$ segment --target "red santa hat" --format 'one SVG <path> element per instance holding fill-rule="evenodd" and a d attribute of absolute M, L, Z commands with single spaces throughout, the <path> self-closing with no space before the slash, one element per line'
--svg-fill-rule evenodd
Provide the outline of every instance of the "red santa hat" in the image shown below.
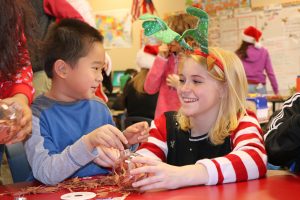
<path fill-rule="evenodd" d="M 158 46 L 156 45 L 145 45 L 142 49 L 138 51 L 136 58 L 136 62 L 138 66 L 138 67 L 143 68 L 150 69 L 152 66 L 156 56 L 158 53 Z"/>
<path fill-rule="evenodd" d="M 262 35 L 262 32 L 256 28 L 252 26 L 250 26 L 244 30 L 243 35 L 242 37 L 243 41 L 254 44 L 256 48 L 260 48 L 261 46 L 260 42 L 259 41 Z"/>

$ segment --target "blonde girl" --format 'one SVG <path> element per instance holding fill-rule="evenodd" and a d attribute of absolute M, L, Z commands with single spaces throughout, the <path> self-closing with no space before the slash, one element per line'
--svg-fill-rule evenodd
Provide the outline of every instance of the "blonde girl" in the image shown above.
<path fill-rule="evenodd" d="M 142 190 L 163 189 L 172 189 L 194 185 L 211 185 L 255 179 L 265 176 L 267 159 L 262 137 L 262 132 L 255 114 L 245 109 L 245 102 L 247 91 L 247 83 L 242 64 L 239 59 L 234 53 L 217 48 L 209 48 L 209 55 L 196 49 L 192 54 L 182 56 L 179 75 L 180 81 L 177 91 L 181 105 L 179 112 L 167 112 L 162 116 L 154 120 L 151 126 L 149 141 L 142 144 L 137 153 L 144 156 L 135 158 L 134 162 L 146 164 L 146 166 L 131 170 L 132 174 L 148 173 L 149 177 L 132 184 Z"/>

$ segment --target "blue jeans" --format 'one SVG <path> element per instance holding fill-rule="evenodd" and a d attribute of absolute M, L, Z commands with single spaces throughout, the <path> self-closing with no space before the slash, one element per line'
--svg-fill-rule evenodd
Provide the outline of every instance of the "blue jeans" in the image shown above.
<path fill-rule="evenodd" d="M 266 87 L 266 85 L 262 84 L 248 84 L 248 93 L 254 93 L 258 94 L 265 95 L 267 94 Z"/>

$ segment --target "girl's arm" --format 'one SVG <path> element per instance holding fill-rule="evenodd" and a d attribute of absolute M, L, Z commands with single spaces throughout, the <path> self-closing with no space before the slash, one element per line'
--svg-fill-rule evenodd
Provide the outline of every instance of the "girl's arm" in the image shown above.
<path fill-rule="evenodd" d="M 260 178 L 264 176 L 266 172 L 267 155 L 265 149 L 263 142 L 262 131 L 258 122 L 254 114 L 249 112 L 249 115 L 241 118 L 238 126 L 231 136 L 232 152 L 225 156 L 212 159 L 206 159 L 200 160 L 196 163 L 205 165 L 208 175 L 208 180 L 207 185 L 212 185 L 224 183 L 243 181 Z"/>
<path fill-rule="evenodd" d="M 153 64 L 146 77 L 146 79 L 144 85 L 144 90 L 149 94 L 154 94 L 158 92 L 159 92 L 160 87 L 163 82 L 166 78 L 165 79 L 166 70 L 168 62 L 168 59 L 164 58 L 160 56 L 157 56 Z"/>
<path fill-rule="evenodd" d="M 2 94 L 0 95 L 3 99 L 15 97 L 18 98 L 16 95 L 21 94 L 28 98 L 21 102 L 25 102 L 26 100 L 27 105 L 30 105 L 33 99 L 34 91 L 35 91 L 32 85 L 33 75 L 32 66 L 30 60 L 29 53 L 26 47 L 26 39 L 24 34 L 22 34 L 21 37 L 20 42 L 18 46 L 19 56 L 18 61 L 19 66 L 20 66 L 16 73 L 13 75 L 9 81 L 5 81 L 1 87 L 3 90 L 1 89 Z M 23 97 L 22 99 L 19 100 L 23 100 Z"/>

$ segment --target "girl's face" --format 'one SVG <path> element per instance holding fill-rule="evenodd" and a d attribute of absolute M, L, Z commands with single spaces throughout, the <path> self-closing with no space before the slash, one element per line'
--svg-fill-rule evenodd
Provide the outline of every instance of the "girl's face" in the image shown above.
<path fill-rule="evenodd" d="M 72 94 L 75 100 L 91 98 L 95 93 L 96 89 L 103 80 L 102 71 L 105 65 L 105 52 L 103 46 L 100 42 L 95 42 L 90 48 L 88 54 L 85 56 L 80 58 L 77 62 L 75 67 L 71 70 L 68 82 L 70 88 L 72 88 Z"/>
<path fill-rule="evenodd" d="M 204 67 L 199 64 L 191 58 L 187 58 L 184 63 L 182 71 L 179 75 L 180 79 L 180 83 L 178 89 L 178 94 L 181 104 L 181 109 L 184 115 L 191 117 L 196 117 L 207 114 L 211 112 L 217 112 L 219 109 L 222 94 L 224 91 L 222 88 L 224 87 L 220 82 L 212 78 Z"/>

